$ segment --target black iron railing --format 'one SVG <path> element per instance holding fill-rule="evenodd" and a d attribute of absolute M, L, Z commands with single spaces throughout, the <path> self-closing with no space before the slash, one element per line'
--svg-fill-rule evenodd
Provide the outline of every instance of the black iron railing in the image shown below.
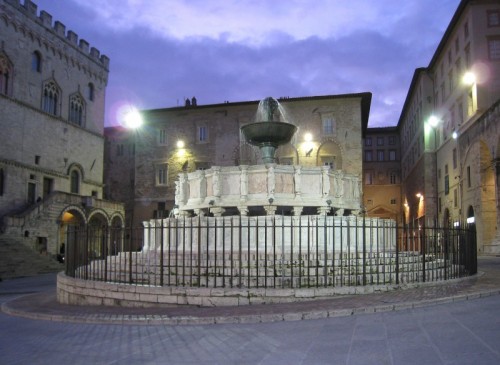
<path fill-rule="evenodd" d="M 66 274 L 75 278 L 142 285 L 204 287 L 286 288 L 333 287 L 372 285 L 384 285 L 445 280 L 471 275 L 477 273 L 476 236 L 474 226 L 439 227 L 435 225 L 411 225 L 399 226 L 388 220 L 338 217 L 322 218 L 317 216 L 289 217 L 203 217 L 152 221 L 146 228 L 80 227 L 67 227 Z"/>

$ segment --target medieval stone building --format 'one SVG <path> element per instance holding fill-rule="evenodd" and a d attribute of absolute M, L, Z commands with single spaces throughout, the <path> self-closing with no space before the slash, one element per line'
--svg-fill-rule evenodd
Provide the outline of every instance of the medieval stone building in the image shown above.
<path fill-rule="evenodd" d="M 2 258 L 2 275 L 7 276 L 16 268 L 15 253 L 22 247 L 28 247 L 41 254 L 56 257 L 67 238 L 65 228 L 68 224 L 106 226 L 113 224 L 122 225 L 124 218 L 122 205 L 103 200 L 104 102 L 109 69 L 109 59 L 58 21 L 53 22 L 52 16 L 44 11 L 37 13 L 37 5 L 28 0 L 1 0 L 0 5 L 0 120 L 2 131 L 0 138 L 0 209 Z"/>

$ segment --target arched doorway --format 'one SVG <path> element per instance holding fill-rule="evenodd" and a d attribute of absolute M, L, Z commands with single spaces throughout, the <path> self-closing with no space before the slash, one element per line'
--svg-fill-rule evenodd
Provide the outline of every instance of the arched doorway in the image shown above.
<path fill-rule="evenodd" d="M 343 161 L 342 160 L 342 151 L 339 144 L 334 141 L 329 140 L 325 142 L 319 147 L 317 155 L 317 166 L 329 166 L 333 170 L 341 170 Z"/>
<path fill-rule="evenodd" d="M 88 240 L 89 255 L 91 259 L 97 258 L 101 259 L 105 258 L 108 254 L 109 250 L 108 243 L 108 227 L 107 220 L 106 216 L 102 213 L 94 213 L 89 219 L 87 230 Z"/>
<path fill-rule="evenodd" d="M 65 209 L 61 212 L 59 222 L 60 222 L 58 238 L 59 242 L 58 247 L 58 260 L 66 262 L 66 272 L 74 272 L 77 260 L 84 254 L 78 250 L 75 249 L 82 240 L 82 235 L 79 233 L 85 228 L 85 214 L 79 207 L 71 206 Z"/>

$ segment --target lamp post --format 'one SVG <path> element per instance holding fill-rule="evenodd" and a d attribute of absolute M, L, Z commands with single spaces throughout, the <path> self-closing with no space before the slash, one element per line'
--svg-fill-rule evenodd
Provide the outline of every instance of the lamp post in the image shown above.
<path fill-rule="evenodd" d="M 135 199 L 135 158 L 136 150 L 138 139 L 138 132 L 143 124 L 143 119 L 141 113 L 134 107 L 130 107 L 130 109 L 124 113 L 123 118 L 123 123 L 127 129 L 133 131 L 133 151 L 134 175 L 131 181 L 129 201 L 130 217 L 130 228 L 132 228 L 134 221 Z"/>
<path fill-rule="evenodd" d="M 435 115 L 431 115 L 425 124 L 425 128 L 428 130 L 433 130 L 434 134 L 433 152 L 435 175 L 435 191 L 430 195 L 435 197 L 435 218 L 437 222 L 439 206 L 438 208 L 439 203 L 438 190 L 438 167 L 437 156 L 438 140 L 437 130 L 440 124 L 441 124 L 441 120 Z M 424 211 L 426 208 L 424 205 Z M 419 199 L 423 199 L 423 197 Z M 425 210 L 424 213 L 425 215 Z"/>

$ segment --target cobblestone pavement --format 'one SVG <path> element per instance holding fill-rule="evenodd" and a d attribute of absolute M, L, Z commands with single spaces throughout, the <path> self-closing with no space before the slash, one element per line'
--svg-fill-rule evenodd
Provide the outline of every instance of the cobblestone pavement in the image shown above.
<path fill-rule="evenodd" d="M 55 275 L 46 275 L 0 282 L 0 302 L 4 312 L 17 314 L 12 316 L 0 312 L 0 364 L 255 364 L 496 364 L 500 362 L 500 258 L 484 257 L 479 259 L 479 270 L 483 273 L 475 278 L 385 293 L 343 297 L 320 301 L 289 304 L 220 308 L 173 308 L 141 310 L 128 308 L 77 307 L 59 305 L 55 301 Z M 170 325 L 174 323 L 193 324 L 188 326 Z"/>

